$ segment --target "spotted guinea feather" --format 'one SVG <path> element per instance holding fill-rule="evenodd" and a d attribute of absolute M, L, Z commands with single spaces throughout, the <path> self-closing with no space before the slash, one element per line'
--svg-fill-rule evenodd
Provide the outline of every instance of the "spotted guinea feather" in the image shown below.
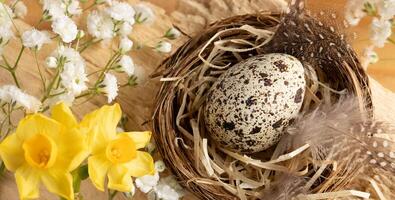
<path fill-rule="evenodd" d="M 318 168 L 320 161 L 328 160 L 336 163 L 336 174 L 333 170 L 323 181 L 328 181 L 332 180 L 333 184 L 328 186 L 325 190 L 330 191 L 336 190 L 336 188 L 343 188 L 353 184 L 361 182 L 360 175 L 370 178 L 384 178 L 384 176 L 395 177 L 395 142 L 377 136 L 384 135 L 395 136 L 395 131 L 392 125 L 369 118 L 367 120 L 360 109 L 358 101 L 356 97 L 343 97 L 334 105 L 323 105 L 315 110 L 300 117 L 296 120 L 293 126 L 288 129 L 289 134 L 283 138 L 289 141 L 293 141 L 289 145 L 293 148 L 299 147 L 307 143 L 310 147 L 311 157 Z M 384 186 L 394 189 L 395 183 L 391 183 Z"/>
<path fill-rule="evenodd" d="M 308 11 L 305 7 L 306 0 L 294 0 L 291 5 L 289 13 L 284 15 L 270 43 L 265 48 L 266 51 L 281 53 L 292 55 L 300 60 L 306 65 L 319 66 L 328 78 L 327 82 L 340 85 L 328 85 L 331 86 L 337 86 L 339 90 L 346 89 L 353 92 L 355 84 L 364 85 L 369 82 L 367 78 L 359 80 L 356 84 L 352 77 L 345 74 L 351 69 L 355 69 L 355 73 L 359 75 L 367 73 L 362 68 L 358 60 L 353 59 L 356 55 L 347 40 L 345 34 L 340 32 L 339 27 L 333 24 L 343 24 L 343 22 L 338 22 L 334 19 L 330 17 L 326 21 L 323 16 L 322 19 L 317 18 L 312 12 Z M 365 103 L 367 107 L 371 107 L 371 99 L 366 99 Z M 333 13 L 325 12 L 325 15 L 333 16 L 337 14 Z M 369 98 L 369 94 L 361 94 Z M 367 89 L 365 93 L 371 93 Z"/>

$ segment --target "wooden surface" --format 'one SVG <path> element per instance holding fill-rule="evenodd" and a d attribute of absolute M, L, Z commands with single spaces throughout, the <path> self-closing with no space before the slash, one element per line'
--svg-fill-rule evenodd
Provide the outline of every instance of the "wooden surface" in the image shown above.
<path fill-rule="evenodd" d="M 144 81 L 138 87 L 125 89 L 121 90 L 120 95 L 118 99 L 129 118 L 128 128 L 135 130 L 142 130 L 150 127 L 141 125 L 150 118 L 151 107 L 158 83 L 157 81 Z M 167 28 L 171 26 L 171 19 L 165 16 L 165 13 L 170 14 L 177 9 L 180 0 L 148 0 L 152 3 L 164 9 L 155 9 L 159 20 L 150 28 L 140 27 L 136 27 L 132 37 L 137 40 L 142 40 L 147 41 L 151 40 L 156 41 Z M 395 91 L 395 45 L 386 45 L 388 46 L 378 51 L 381 61 L 369 68 L 369 74 L 389 89 Z M 40 88 L 33 84 L 39 81 L 35 68 L 33 58 L 30 52 L 26 52 L 22 60 L 21 69 L 18 74 L 23 76 L 22 84 L 31 94 L 39 94 Z M 146 48 L 132 53 L 132 58 L 140 58 L 135 60 L 136 64 L 143 67 L 145 74 L 151 73 L 155 68 L 165 57 Z M 88 69 L 92 71 L 105 63 L 108 58 L 108 49 L 100 47 L 85 52 L 83 56 L 86 60 L 88 64 Z M 18 26 L 22 29 L 28 29 L 32 25 L 36 24 L 41 13 L 37 0 L 24 0 L 29 9 L 29 15 L 24 22 L 18 22 Z M 7 173 L 7 177 L 0 182 L 0 200 L 17 200 L 17 191 L 11 175 Z M 365 20 L 361 25 L 353 29 L 349 33 L 356 32 L 359 37 L 352 43 L 358 52 L 368 43 L 368 25 L 369 21 Z M 102 200 L 106 199 L 106 195 L 99 192 L 94 189 L 89 182 L 84 182 L 82 191 L 86 200 Z M 74 109 L 79 111 L 79 116 L 96 107 L 104 102 L 105 98 L 99 98 L 79 106 Z M 321 2 L 313 4 L 314 8 L 321 9 L 333 8 L 337 10 L 341 10 L 345 0 L 331 0 L 329 5 Z M 18 42 L 11 42 L 10 47 L 6 49 L 5 54 L 11 58 L 15 58 L 15 48 L 19 48 Z M 43 49 L 39 56 L 41 64 L 46 56 L 54 49 L 54 43 Z M 4 71 L 0 71 L 0 84 L 8 83 L 12 83 L 10 78 Z M 40 199 L 46 200 L 55 199 L 44 190 Z M 142 193 L 138 193 L 133 199 L 141 200 L 146 199 Z M 48 24 L 43 24 L 40 29 L 48 28 Z M 180 45 L 186 38 L 182 38 L 176 45 Z M 118 199 L 127 199 L 119 195 Z M 126 77 L 119 77 L 124 80 Z M 132 2 L 138 0 L 129 0 Z M 200 0 L 207 2 L 207 0 Z M 47 71 L 48 74 L 52 72 Z"/>

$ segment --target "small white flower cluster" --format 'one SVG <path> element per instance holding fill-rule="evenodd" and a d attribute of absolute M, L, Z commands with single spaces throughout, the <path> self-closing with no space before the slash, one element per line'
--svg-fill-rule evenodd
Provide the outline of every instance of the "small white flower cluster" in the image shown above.
<path fill-rule="evenodd" d="M 382 48 L 388 40 L 392 34 L 392 29 L 394 25 L 393 21 L 395 14 L 395 0 L 348 0 L 346 7 L 345 18 L 348 23 L 353 26 L 358 25 L 361 19 L 367 16 L 373 17 L 371 25 L 370 38 L 372 45 L 368 47 L 365 51 L 365 58 L 364 65 L 366 68 L 368 64 L 373 63 L 378 61 L 378 57 L 374 50 L 375 47 Z"/>
<path fill-rule="evenodd" d="M 27 112 L 32 113 L 38 112 L 41 107 L 41 103 L 38 99 L 33 96 L 29 95 L 21 90 L 17 87 L 13 85 L 5 85 L 1 87 L 0 88 L 0 102 L 3 103 L 7 103 L 11 104 L 16 103 L 16 106 L 24 108 Z"/>
<path fill-rule="evenodd" d="M 52 24 L 51 26 L 53 31 L 60 36 L 63 42 L 67 43 L 71 42 L 77 38 L 78 31 L 77 26 L 71 17 L 81 14 L 82 10 L 80 7 L 80 4 L 78 0 L 66 0 L 68 1 L 60 0 L 42 0 L 43 8 L 44 11 L 43 20 L 51 20 Z"/>
<path fill-rule="evenodd" d="M 61 46 L 54 52 L 53 56 L 60 62 L 64 62 L 63 69 L 60 74 L 62 86 L 66 88 L 68 92 L 72 93 L 74 95 L 78 95 L 87 89 L 86 83 L 88 80 L 87 76 L 85 72 L 85 61 L 77 51 L 73 49 L 68 47 Z"/>
<path fill-rule="evenodd" d="M 1 3 L 0 4 L 0 52 L 2 52 L 2 50 L 4 47 L 8 42 L 14 35 L 13 30 L 13 24 L 12 20 L 14 16 L 14 14 L 10 7 L 5 4 Z"/>
<path fill-rule="evenodd" d="M 136 186 L 144 193 L 148 193 L 148 200 L 178 200 L 184 196 L 184 192 L 182 188 L 178 183 L 176 179 L 172 176 L 170 176 L 160 179 L 159 173 L 164 171 L 166 167 L 162 160 L 160 160 L 155 162 L 155 167 L 156 171 L 154 175 L 147 175 L 136 179 L 135 182 Z"/>
<path fill-rule="evenodd" d="M 33 48 L 39 50 L 40 50 L 43 45 L 51 42 L 51 40 L 48 32 L 44 31 L 39 31 L 34 28 L 31 30 L 26 31 L 22 34 L 22 38 L 23 46 L 24 46 L 28 48 Z"/>
<path fill-rule="evenodd" d="M 94 37 L 98 39 L 111 39 L 116 36 L 119 35 L 124 37 L 130 34 L 132 30 L 132 26 L 136 23 L 144 23 L 151 24 L 155 19 L 155 15 L 151 8 L 143 4 L 139 4 L 132 6 L 125 2 L 111 1 L 107 3 L 109 6 L 99 10 L 96 10 L 90 13 L 87 19 L 87 23 L 88 33 Z"/>

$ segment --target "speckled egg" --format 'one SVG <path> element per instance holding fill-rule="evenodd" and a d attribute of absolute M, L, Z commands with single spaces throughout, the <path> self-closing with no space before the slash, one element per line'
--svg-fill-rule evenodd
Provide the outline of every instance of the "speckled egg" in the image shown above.
<path fill-rule="evenodd" d="M 300 111 L 303 101 L 306 83 L 304 75 L 304 69 L 302 63 L 292 56 L 285 54 L 273 53 L 252 57 L 237 64 L 232 67 L 219 77 L 219 78 L 213 85 L 208 94 L 204 112 L 205 123 L 210 136 L 221 145 L 238 152 L 247 153 L 252 153 L 264 150 L 276 144 L 279 140 L 283 133 L 285 128 L 290 124 Z"/>

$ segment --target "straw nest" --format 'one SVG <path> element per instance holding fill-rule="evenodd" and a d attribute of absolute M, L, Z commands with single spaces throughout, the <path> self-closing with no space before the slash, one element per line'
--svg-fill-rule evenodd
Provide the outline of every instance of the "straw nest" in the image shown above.
<path fill-rule="evenodd" d="M 335 32 L 332 27 L 321 23 L 298 9 L 285 16 L 280 14 L 268 13 L 251 14 L 233 17 L 214 23 L 186 43 L 158 69 L 162 84 L 157 96 L 153 119 L 153 130 L 158 149 L 170 170 L 188 190 L 201 199 L 275 199 L 282 195 L 305 193 L 325 192 L 336 195 L 355 196 L 362 195 L 352 191 L 344 191 L 349 182 L 343 180 L 352 177 L 356 172 L 345 173 L 348 164 L 330 165 L 317 165 L 308 144 L 297 147 L 284 145 L 287 141 L 281 140 L 277 146 L 265 151 L 251 155 L 244 155 L 222 148 L 211 141 L 203 122 L 203 109 L 207 92 L 219 76 L 235 64 L 254 55 L 277 52 L 293 55 L 302 61 L 306 70 L 307 87 L 301 114 L 306 113 L 324 104 L 332 104 L 339 100 L 344 92 L 358 97 L 358 108 L 370 110 L 371 104 L 367 75 L 362 69 L 354 52 L 340 33 Z M 316 39 L 312 37 L 322 37 L 328 38 L 318 44 L 312 44 Z M 286 196 L 281 199 L 291 199 Z M 287 189 L 291 191 L 279 192 Z M 329 193 L 339 191 L 340 193 Z"/>

